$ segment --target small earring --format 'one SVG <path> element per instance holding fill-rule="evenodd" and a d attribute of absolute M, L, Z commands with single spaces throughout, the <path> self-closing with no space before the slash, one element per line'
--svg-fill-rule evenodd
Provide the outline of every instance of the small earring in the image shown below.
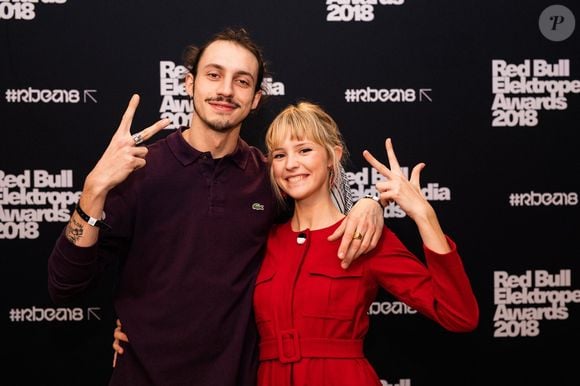
<path fill-rule="evenodd" d="M 331 191 L 334 184 L 334 172 L 332 168 L 329 168 L 329 188 Z"/>

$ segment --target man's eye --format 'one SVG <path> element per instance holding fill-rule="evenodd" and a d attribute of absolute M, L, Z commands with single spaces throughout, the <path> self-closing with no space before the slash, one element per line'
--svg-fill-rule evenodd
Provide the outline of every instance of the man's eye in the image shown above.
<path fill-rule="evenodd" d="M 238 83 L 244 87 L 249 87 L 251 85 L 250 82 L 244 79 L 240 79 L 239 78 Z"/>
<path fill-rule="evenodd" d="M 212 79 L 216 79 L 220 76 L 216 73 L 208 73 L 207 76 Z"/>

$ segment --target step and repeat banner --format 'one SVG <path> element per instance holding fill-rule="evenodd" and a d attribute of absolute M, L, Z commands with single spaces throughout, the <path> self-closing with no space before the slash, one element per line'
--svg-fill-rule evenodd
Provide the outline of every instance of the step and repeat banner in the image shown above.
<path fill-rule="evenodd" d="M 269 96 L 267 103 L 242 126 L 242 137 L 262 149 L 266 126 L 285 105 L 304 99 L 321 104 L 339 123 L 351 153 L 348 171 L 355 200 L 373 191 L 379 175 L 365 163 L 361 153 L 366 148 L 385 162 L 384 139 L 391 136 L 400 162 L 407 172 L 419 161 L 427 164 L 422 176 L 423 192 L 438 212 L 444 229 L 456 241 L 481 307 L 480 325 L 473 333 L 451 334 L 382 291 L 369 310 L 371 325 L 365 349 L 384 386 L 481 385 L 511 386 L 522 385 L 571 386 L 580 384 L 580 208 L 580 33 L 577 27 L 579 1 L 430 1 L 426 0 L 154 1 L 0 0 L 0 269 L 3 346 L 1 385 L 106 385 L 111 369 L 115 312 L 110 304 L 116 277 L 115 266 L 80 302 L 65 306 L 53 304 L 47 294 L 47 260 L 55 240 L 68 221 L 82 189 L 83 180 L 106 147 L 133 92 L 142 96 L 133 126 L 134 132 L 166 116 L 173 121 L 160 137 L 189 122 L 192 108 L 179 81 L 184 72 L 181 53 L 188 44 L 200 44 L 226 26 L 244 26 L 263 49 L 271 72 L 265 80 Z M 397 205 L 385 207 L 384 220 L 414 252 L 421 253 L 416 228 Z"/>

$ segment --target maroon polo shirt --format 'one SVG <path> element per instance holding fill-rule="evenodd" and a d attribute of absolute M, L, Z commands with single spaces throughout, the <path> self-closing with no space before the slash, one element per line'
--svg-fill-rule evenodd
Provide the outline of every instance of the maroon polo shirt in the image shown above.
<path fill-rule="evenodd" d="M 106 221 L 113 229 L 109 231 L 101 231 L 98 245 L 88 248 L 76 247 L 62 235 L 57 241 L 48 263 L 48 281 L 51 298 L 58 303 L 65 302 L 87 288 L 110 259 L 120 259 L 122 269 L 114 301 L 116 311 L 130 340 L 125 353 L 119 357 L 110 385 L 154 385 L 253 386 L 255 382 L 257 337 L 252 310 L 252 295 L 255 277 L 262 259 L 267 234 L 277 215 L 276 202 L 270 187 L 266 161 L 263 154 L 240 139 L 234 153 L 216 161 L 209 154 L 197 151 L 183 139 L 182 128 L 149 146 L 146 166 L 138 170 L 108 195 L 105 208 Z"/>

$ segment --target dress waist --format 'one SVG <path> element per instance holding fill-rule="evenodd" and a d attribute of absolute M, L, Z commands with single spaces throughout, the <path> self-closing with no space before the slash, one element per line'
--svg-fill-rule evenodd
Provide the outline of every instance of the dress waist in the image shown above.
<path fill-rule="evenodd" d="M 281 331 L 277 338 L 265 339 L 260 342 L 260 354 L 259 358 L 261 361 L 277 359 L 284 363 L 298 362 L 302 358 L 363 358 L 363 339 L 339 339 L 317 338 L 300 338 L 295 328 L 289 330 Z"/>

